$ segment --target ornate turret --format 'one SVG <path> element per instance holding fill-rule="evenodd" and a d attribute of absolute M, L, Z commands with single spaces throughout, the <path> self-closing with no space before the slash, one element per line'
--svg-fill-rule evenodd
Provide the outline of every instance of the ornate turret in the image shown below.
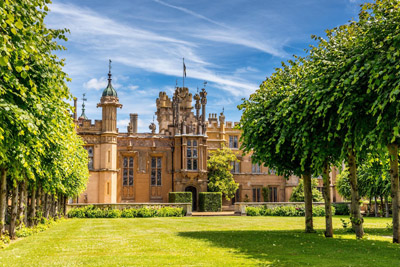
<path fill-rule="evenodd" d="M 116 90 L 112 87 L 111 70 L 111 59 L 109 62 L 108 84 L 102 94 L 100 102 L 97 106 L 102 108 L 102 124 L 100 146 L 100 154 L 102 155 L 99 166 L 100 171 L 98 180 L 99 188 L 99 203 L 117 203 L 117 137 L 118 133 L 117 128 L 117 108 L 121 108 L 122 106 L 119 102 Z"/>
<path fill-rule="evenodd" d="M 117 131 L 116 125 L 117 119 L 117 115 L 116 108 L 121 108 L 122 106 L 119 101 L 116 90 L 112 87 L 111 70 L 111 59 L 109 62 L 108 85 L 104 90 L 99 104 L 97 104 L 97 107 L 102 107 L 102 132 L 111 132 L 116 133 Z"/>
<path fill-rule="evenodd" d="M 109 60 L 109 67 L 108 80 L 108 84 L 106 88 L 104 90 L 102 94 L 103 97 L 108 96 L 110 96 L 117 97 L 117 93 L 115 89 L 113 87 L 111 81 L 112 81 L 111 66 L 111 60 Z"/>
<path fill-rule="evenodd" d="M 206 113 L 207 95 L 207 93 L 205 89 L 207 82 L 204 82 L 204 89 L 203 87 L 200 93 L 202 109 L 202 133 L 205 134 L 206 132 L 206 124 L 205 119 Z"/>
<path fill-rule="evenodd" d="M 84 92 L 83 96 L 82 101 L 83 99 L 82 106 L 82 113 L 78 119 L 78 122 L 79 120 L 81 125 L 83 120 L 88 120 L 88 118 L 85 113 L 85 101 L 87 101 L 87 99 L 85 97 L 86 94 Z"/>

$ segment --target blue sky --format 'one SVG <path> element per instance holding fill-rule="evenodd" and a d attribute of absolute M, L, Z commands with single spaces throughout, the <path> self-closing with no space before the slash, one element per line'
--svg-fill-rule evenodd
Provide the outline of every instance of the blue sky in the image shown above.
<path fill-rule="evenodd" d="M 82 94 L 86 92 L 86 115 L 91 119 L 101 119 L 101 110 L 96 108 L 103 90 L 107 84 L 108 60 L 112 60 L 113 85 L 116 89 L 123 108 L 118 111 L 118 126 L 121 132 L 125 132 L 129 119 L 129 113 L 139 113 L 139 132 L 149 132 L 148 126 L 151 122 L 156 108 L 155 102 L 159 92 L 164 91 L 171 96 L 177 79 L 179 86 L 182 86 L 182 58 L 186 58 L 187 76 L 185 83 L 193 94 L 207 81 L 208 100 L 207 113 L 220 113 L 224 107 L 227 121 L 239 121 L 241 113 L 236 109 L 242 98 L 246 98 L 257 89 L 260 83 L 293 54 L 303 55 L 305 50 L 312 42 L 310 36 L 314 34 L 322 36 L 325 30 L 347 23 L 351 18 L 357 17 L 359 6 L 365 0 L 231 0 L 227 1 L 149 0 L 54 0 L 45 22 L 49 28 L 68 28 L 71 32 L 65 45 L 68 50 L 58 53 L 59 57 L 67 59 L 65 70 L 73 80 L 69 84 L 72 94 L 79 98 L 78 117 L 81 112 Z"/>

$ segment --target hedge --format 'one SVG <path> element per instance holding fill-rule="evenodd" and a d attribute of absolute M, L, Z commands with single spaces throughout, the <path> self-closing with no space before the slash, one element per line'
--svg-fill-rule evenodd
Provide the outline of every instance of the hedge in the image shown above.
<path fill-rule="evenodd" d="M 92 205 L 88 205 L 88 206 L 80 208 L 74 208 L 70 210 L 67 214 L 69 218 L 134 218 L 143 217 L 143 218 L 150 217 L 181 217 L 185 215 L 185 211 L 181 208 L 168 207 L 164 207 L 157 209 L 153 208 L 127 209 L 122 210 L 116 209 L 104 209 L 96 208 Z"/>
<path fill-rule="evenodd" d="M 199 210 L 203 212 L 206 211 L 212 212 L 221 211 L 222 205 L 222 193 L 220 192 L 203 192 L 199 193 Z"/>
<path fill-rule="evenodd" d="M 261 206 L 263 207 L 246 207 L 246 212 L 247 216 L 286 216 L 301 217 L 305 216 L 305 207 L 303 206 L 280 206 L 272 208 L 268 208 L 265 206 Z M 317 217 L 321 217 L 325 216 L 325 208 L 322 206 L 317 206 L 313 207 L 313 216 Z M 332 206 L 332 215 L 335 215 L 335 207 Z"/>
<path fill-rule="evenodd" d="M 350 215 L 350 212 L 349 205 L 344 203 L 336 203 L 332 204 L 333 208 L 334 206 L 336 210 L 336 215 Z"/>
<path fill-rule="evenodd" d="M 169 195 L 169 203 L 192 203 L 192 193 L 190 192 L 170 192 Z"/>

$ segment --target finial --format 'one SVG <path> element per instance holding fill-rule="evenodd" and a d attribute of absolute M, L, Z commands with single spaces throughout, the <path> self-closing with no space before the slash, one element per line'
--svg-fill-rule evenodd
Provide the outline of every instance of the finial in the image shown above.
<path fill-rule="evenodd" d="M 178 79 L 176 79 L 176 89 L 178 86 Z"/>
<path fill-rule="evenodd" d="M 222 114 L 224 114 L 224 106 L 222 109 Z"/>
<path fill-rule="evenodd" d="M 112 67 L 111 64 L 112 62 L 110 58 L 109 61 L 109 73 L 108 74 L 109 78 L 109 82 L 111 79 L 111 75 L 112 77 L 111 71 Z"/>
<path fill-rule="evenodd" d="M 199 87 L 197 85 L 197 94 L 199 91 Z"/>
<path fill-rule="evenodd" d="M 82 107 L 82 113 L 80 117 L 81 118 L 86 120 L 87 119 L 88 119 L 85 113 L 85 101 L 87 101 L 86 97 L 85 99 L 86 93 L 83 93 L 83 95 L 82 102 L 83 100 Z"/>

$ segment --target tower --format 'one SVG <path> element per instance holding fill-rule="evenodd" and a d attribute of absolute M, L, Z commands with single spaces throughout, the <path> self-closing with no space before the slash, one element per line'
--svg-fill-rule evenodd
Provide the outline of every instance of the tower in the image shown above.
<path fill-rule="evenodd" d="M 100 172 L 98 184 L 99 188 L 99 203 L 117 203 L 117 137 L 118 133 L 117 126 L 117 108 L 121 108 L 122 106 L 119 102 L 116 90 L 112 87 L 111 60 L 109 62 L 108 84 L 102 94 L 100 101 L 96 106 L 102 108 L 102 123 L 100 143 L 100 153 L 101 157 L 100 162 Z"/>

